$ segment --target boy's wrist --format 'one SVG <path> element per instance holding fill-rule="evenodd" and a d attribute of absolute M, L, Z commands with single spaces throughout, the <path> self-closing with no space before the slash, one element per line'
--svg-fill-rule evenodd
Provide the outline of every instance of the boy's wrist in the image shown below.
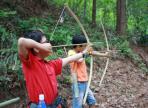
<path fill-rule="evenodd" d="M 83 58 L 87 58 L 89 55 L 89 54 L 85 52 L 86 53 L 82 52 L 82 56 Z"/>

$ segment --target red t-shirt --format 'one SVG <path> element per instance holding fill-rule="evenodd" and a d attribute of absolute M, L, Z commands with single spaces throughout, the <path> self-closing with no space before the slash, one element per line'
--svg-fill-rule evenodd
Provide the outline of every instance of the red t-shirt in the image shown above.
<path fill-rule="evenodd" d="M 44 94 L 46 104 L 52 104 L 56 98 L 58 94 L 57 87 L 57 83 L 56 76 L 59 74 L 61 74 L 62 68 L 62 60 L 60 59 L 48 61 L 46 61 L 34 55 L 29 51 L 29 58 L 28 60 L 24 59 L 24 57 L 20 54 L 19 53 L 22 64 L 22 67 L 24 75 L 26 81 L 26 85 L 28 93 L 31 102 L 38 103 L 39 99 L 39 94 Z"/>

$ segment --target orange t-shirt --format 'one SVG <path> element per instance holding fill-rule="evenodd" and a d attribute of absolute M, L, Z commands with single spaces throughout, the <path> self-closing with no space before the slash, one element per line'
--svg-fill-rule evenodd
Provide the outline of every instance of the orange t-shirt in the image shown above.
<path fill-rule="evenodd" d="M 85 60 L 81 61 L 83 62 L 74 61 L 76 62 L 71 62 L 70 64 L 71 72 L 76 72 L 77 73 L 77 77 L 78 81 L 88 81 L 87 67 L 86 66 Z M 69 56 L 76 54 L 77 53 L 73 50 L 69 50 L 68 55 Z"/>

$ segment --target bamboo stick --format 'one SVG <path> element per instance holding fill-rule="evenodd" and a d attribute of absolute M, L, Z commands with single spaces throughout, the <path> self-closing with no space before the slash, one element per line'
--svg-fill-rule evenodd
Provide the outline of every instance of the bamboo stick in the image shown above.
<path fill-rule="evenodd" d="M 17 98 L 11 99 L 7 101 L 3 102 L 0 103 L 0 108 L 5 107 L 11 104 L 18 102 L 20 99 L 18 96 Z"/>

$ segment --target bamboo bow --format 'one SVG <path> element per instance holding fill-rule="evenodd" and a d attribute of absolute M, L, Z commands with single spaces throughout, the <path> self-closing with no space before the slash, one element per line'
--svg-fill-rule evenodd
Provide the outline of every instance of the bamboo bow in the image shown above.
<path fill-rule="evenodd" d="M 53 32 L 51 37 L 52 37 L 54 33 L 56 28 L 57 28 L 58 23 L 59 23 L 63 13 L 65 10 L 66 9 L 69 13 L 76 21 L 80 27 L 86 39 L 88 44 L 90 44 L 90 41 L 86 32 L 83 26 L 78 18 L 70 8 L 67 4 L 65 4 L 59 19 Z M 90 67 L 90 71 L 88 83 L 84 97 L 83 101 L 83 105 L 85 105 L 87 96 L 88 95 L 88 91 L 90 86 L 91 81 L 93 72 L 93 56 L 91 56 Z M 99 86 L 101 86 L 103 80 L 107 70 L 109 63 L 109 58 L 107 58 L 107 59 L 104 71 L 102 76 L 100 82 Z M 109 46 L 107 37 L 105 31 L 104 27 L 102 23 L 102 20 L 101 22 L 102 28 L 104 33 L 106 45 L 107 45 L 107 51 L 109 51 Z"/>

